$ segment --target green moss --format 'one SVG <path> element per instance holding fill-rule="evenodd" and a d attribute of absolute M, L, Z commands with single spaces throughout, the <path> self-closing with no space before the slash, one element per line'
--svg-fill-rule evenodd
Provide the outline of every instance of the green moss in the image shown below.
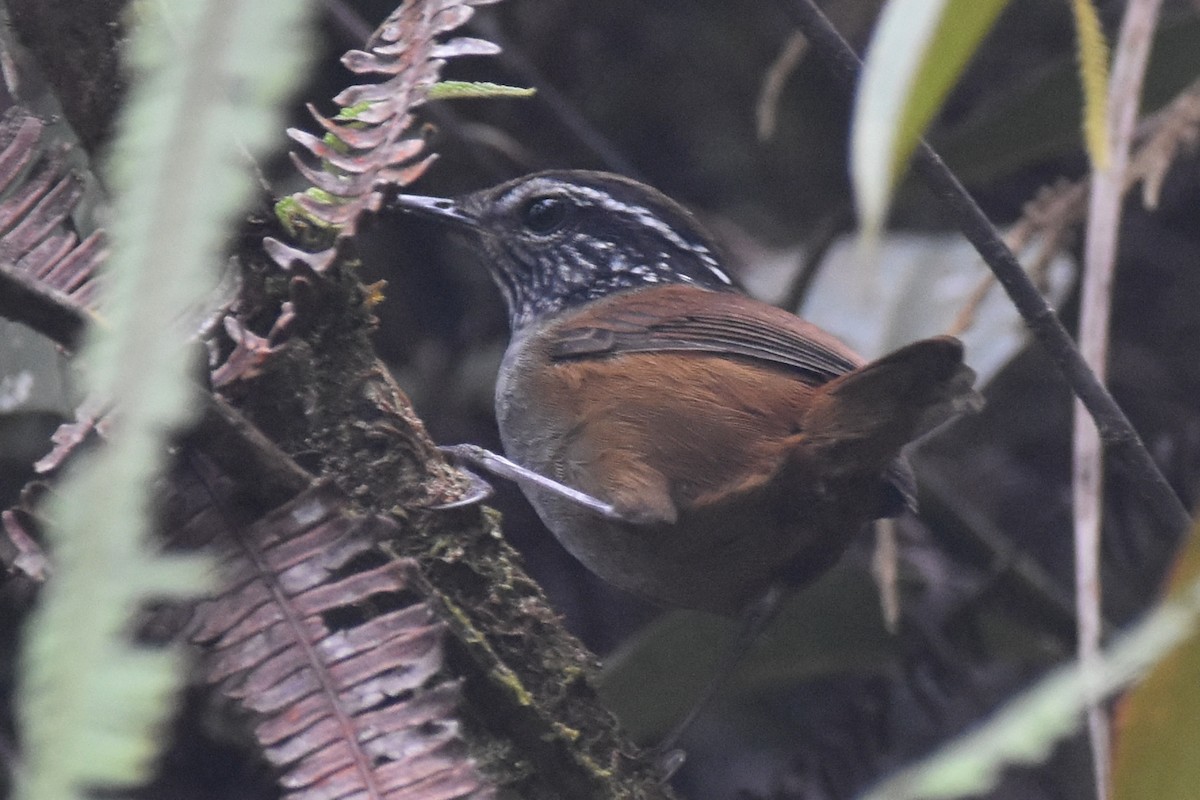
<path fill-rule="evenodd" d="M 501 685 L 509 689 L 515 701 L 522 706 L 532 707 L 535 703 L 533 695 L 527 690 L 513 670 L 498 661 L 491 673 L 493 678 Z"/>

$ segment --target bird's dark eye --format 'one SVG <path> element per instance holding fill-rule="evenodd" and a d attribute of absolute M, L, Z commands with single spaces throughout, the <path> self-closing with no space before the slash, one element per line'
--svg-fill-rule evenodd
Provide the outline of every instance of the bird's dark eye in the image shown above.
<path fill-rule="evenodd" d="M 566 220 L 568 212 L 568 201 L 561 197 L 545 196 L 533 199 L 525 207 L 522 213 L 522 221 L 526 228 L 534 233 L 543 235 L 551 233 L 561 227 Z"/>

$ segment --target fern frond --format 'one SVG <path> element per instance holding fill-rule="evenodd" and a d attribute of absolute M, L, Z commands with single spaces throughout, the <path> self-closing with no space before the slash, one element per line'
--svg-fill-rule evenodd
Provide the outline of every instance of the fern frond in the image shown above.
<path fill-rule="evenodd" d="M 100 230 L 82 239 L 69 219 L 82 193 L 82 178 L 66 167 L 66 145 L 50 146 L 45 140 L 45 123 L 22 105 L 12 105 L 0 117 L 0 211 L 0 315 L 22 323 L 65 346 L 73 346 L 92 314 L 96 290 L 95 272 L 106 255 L 106 237 Z"/>
<path fill-rule="evenodd" d="M 442 676 L 442 625 L 413 589 L 416 562 L 397 560 L 381 551 L 375 543 L 397 536 L 398 525 L 385 517 L 356 515 L 333 487 L 323 484 L 307 492 L 226 543 L 225 578 L 229 590 L 199 609 L 192 638 L 209 645 L 208 677 L 253 715 L 254 730 L 268 760 L 282 770 L 281 783 L 292 800 L 356 797 L 377 800 L 483 800 L 493 794 L 468 757 L 455 720 L 460 683 Z"/>
<path fill-rule="evenodd" d="M 351 50 L 342 57 L 343 64 L 354 74 L 384 78 L 380 82 L 358 84 L 345 89 L 333 99 L 341 110 L 334 118 L 325 117 L 310 106 L 310 111 L 325 133 L 322 138 L 294 128 L 287 133 L 318 161 L 313 166 L 293 152 L 292 158 L 298 170 L 320 191 L 296 194 L 284 201 L 319 225 L 336 229 L 340 237 L 353 236 L 363 213 L 380 209 L 386 188 L 406 185 L 419 178 L 436 156 L 425 153 L 425 141 L 413 129 L 415 109 L 422 105 L 438 82 L 446 59 L 464 56 L 494 54 L 500 49 L 491 42 L 466 36 L 439 42 L 438 37 L 463 25 L 474 14 L 474 7 L 498 0 L 407 0 L 378 27 L 364 50 Z M 273 252 L 278 260 L 288 255 L 277 247 Z"/>
<path fill-rule="evenodd" d="M 304 47 L 299 34 L 309 4 L 248 0 L 199 0 L 187 3 L 142 4 L 129 49 L 136 77 L 114 150 L 111 181 L 115 194 L 111 254 L 100 301 L 106 324 L 90 326 L 80 360 L 84 364 L 89 393 L 115 409 L 105 445 L 77 460 L 44 509 L 55 568 L 27 629 L 21 661 L 20 719 L 26 756 L 16 796 L 44 800 L 81 796 L 88 786 L 139 782 L 158 747 L 158 731 L 179 682 L 179 651 L 133 646 L 128 629 L 133 613 L 147 599 L 193 594 L 209 584 L 208 564 L 193 558 L 154 556 L 148 541 L 153 490 L 167 460 L 167 437 L 194 418 L 189 401 L 194 332 L 185 320 L 214 282 L 226 223 L 250 194 L 250 177 L 241 160 L 244 150 L 259 151 L 279 124 L 278 108 L 289 82 L 301 74 Z"/>
<path fill-rule="evenodd" d="M 1084 101 L 1083 126 L 1085 145 L 1094 170 L 1106 169 L 1110 156 L 1108 117 L 1109 49 L 1093 0 L 1072 0 L 1076 31 L 1079 69 Z"/>

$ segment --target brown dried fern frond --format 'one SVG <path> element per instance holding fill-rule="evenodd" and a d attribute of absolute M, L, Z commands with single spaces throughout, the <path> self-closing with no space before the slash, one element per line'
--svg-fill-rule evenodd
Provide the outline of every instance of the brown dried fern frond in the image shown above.
<path fill-rule="evenodd" d="M 97 270 L 107 254 L 106 237 L 101 230 L 81 238 L 71 217 L 84 193 L 84 179 L 69 167 L 70 143 L 50 144 L 45 120 L 15 101 L 0 114 L 0 316 L 23 324 L 63 346 L 74 347 L 94 312 Z M 0 565 L 40 582 L 45 579 L 49 566 L 30 532 L 35 526 L 25 509 L 6 510 L 0 530 Z M 95 420 L 86 402 L 79 421 L 63 425 L 55 435 L 54 453 L 38 463 L 39 471 L 56 467 L 68 453 L 94 429 Z"/>
<path fill-rule="evenodd" d="M 192 639 L 209 645 L 209 679 L 254 716 L 254 731 L 268 759 L 282 771 L 280 783 L 294 800 L 370 799 L 375 800 L 482 800 L 493 795 L 468 756 L 454 716 L 460 684 L 442 676 L 442 625 L 410 585 L 416 564 L 385 555 L 375 543 L 395 533 L 396 524 L 385 518 L 352 513 L 336 489 L 320 484 L 258 522 L 226 545 L 227 591 L 198 610 Z"/>
<path fill-rule="evenodd" d="M 0 315 L 24 324 L 66 346 L 74 345 L 92 309 L 96 290 L 95 274 L 107 253 L 104 234 L 98 231 L 81 240 L 70 218 L 83 192 L 82 179 L 67 167 L 68 145 L 48 146 L 44 139 L 45 123 L 25 107 L 12 104 L 0 118 Z"/>
<path fill-rule="evenodd" d="M 1128 178 L 1131 183 L 1142 181 L 1142 204 L 1149 209 L 1157 208 L 1164 180 L 1171 167 L 1182 154 L 1194 151 L 1200 140 L 1200 79 L 1180 92 L 1170 104 L 1151 117 L 1145 137 L 1131 161 Z"/>
<path fill-rule="evenodd" d="M 36 526 L 28 512 L 20 508 L 6 509 L 0 516 L 0 530 L 4 531 L 0 539 L 0 566 L 10 573 L 23 576 L 35 583 L 45 582 L 50 570 L 49 562 L 45 553 L 36 542 L 36 538 L 32 530 Z"/>
<path fill-rule="evenodd" d="M 446 59 L 470 55 L 489 55 L 500 51 L 492 42 L 463 36 L 440 42 L 440 36 L 463 25 L 473 15 L 475 6 L 493 3 L 498 0 L 407 0 L 378 27 L 364 50 L 351 50 L 343 56 L 342 63 L 355 74 L 385 77 L 381 82 L 355 85 L 343 90 L 333 101 L 343 110 L 334 118 L 325 117 L 310 105 L 311 113 L 326 133 L 322 138 L 294 128 L 287 133 L 322 163 L 312 167 L 295 153 L 291 155 L 297 167 L 318 191 L 294 195 L 292 199 L 310 216 L 339 231 L 339 236 L 353 236 L 363 212 L 378 210 L 384 199 L 383 190 L 390 186 L 406 186 L 422 174 L 436 156 L 425 153 L 425 139 L 412 131 L 415 109 L 425 102 L 428 90 L 437 82 Z M 273 245 L 273 257 L 286 266 L 289 255 Z"/>

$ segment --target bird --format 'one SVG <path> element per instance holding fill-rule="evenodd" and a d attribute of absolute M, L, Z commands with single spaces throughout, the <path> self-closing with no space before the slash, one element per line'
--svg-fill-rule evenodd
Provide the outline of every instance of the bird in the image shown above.
<path fill-rule="evenodd" d="M 511 332 L 496 386 L 496 419 L 507 459 L 475 447 L 456 451 L 490 468 L 515 475 L 547 528 L 593 573 L 621 588 L 661 604 L 736 616 L 765 587 L 777 582 L 795 588 L 820 575 L 871 520 L 900 514 L 913 500 L 913 477 L 902 451 L 907 444 L 979 403 L 960 341 L 946 335 L 920 340 L 870 364 L 830 334 L 790 313 L 746 296 L 731 278 L 711 237 L 686 208 L 645 184 L 618 175 L 581 169 L 537 172 L 454 199 L 398 194 L 393 207 L 448 224 L 493 277 L 505 300 Z"/>
<path fill-rule="evenodd" d="M 909 444 L 980 403 L 960 341 L 947 335 L 923 339 L 869 363 L 832 335 L 785 310 L 749 297 L 731 276 L 713 239 L 691 212 L 656 189 L 620 175 L 584 170 L 541 171 L 451 199 L 398 193 L 390 206 L 446 225 L 488 272 L 505 300 L 511 334 L 496 380 L 495 409 L 504 455 L 471 445 L 450 446 L 448 453 L 518 483 L 547 528 L 591 571 L 615 586 L 662 605 L 692 608 L 741 619 L 748 636 L 759 630 L 781 598 L 821 576 L 873 520 L 900 515 L 914 503 L 914 477 L 904 452 Z"/>

